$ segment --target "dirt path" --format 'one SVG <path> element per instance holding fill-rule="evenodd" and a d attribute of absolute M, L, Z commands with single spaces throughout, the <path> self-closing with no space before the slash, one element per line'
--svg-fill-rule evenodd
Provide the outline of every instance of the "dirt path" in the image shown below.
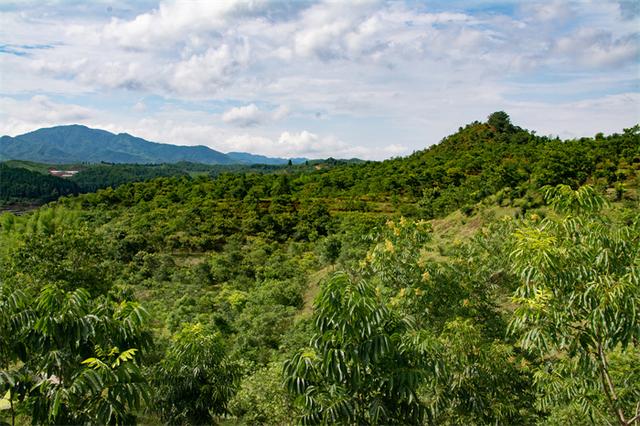
<path fill-rule="evenodd" d="M 336 269 L 332 264 L 315 272 L 309 276 L 307 288 L 303 296 L 304 304 L 299 316 L 302 317 L 307 317 L 313 315 L 313 303 L 320 289 L 320 282 Z"/>

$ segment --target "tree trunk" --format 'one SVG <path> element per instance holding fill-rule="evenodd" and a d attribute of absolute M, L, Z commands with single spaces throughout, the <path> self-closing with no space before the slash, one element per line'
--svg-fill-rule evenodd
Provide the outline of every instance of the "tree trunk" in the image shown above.
<path fill-rule="evenodd" d="M 621 426 L 629 426 L 632 422 L 627 422 L 621 407 L 619 407 L 619 402 L 615 388 L 608 372 L 608 363 L 603 348 L 602 342 L 598 342 L 598 353 L 600 364 L 602 382 L 605 392 L 613 410 Z"/>

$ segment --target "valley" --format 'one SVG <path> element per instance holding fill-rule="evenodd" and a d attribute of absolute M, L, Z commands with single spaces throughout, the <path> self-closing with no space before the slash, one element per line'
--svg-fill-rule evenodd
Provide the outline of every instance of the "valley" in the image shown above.
<path fill-rule="evenodd" d="M 0 352 L 0 390 L 13 405 L 0 411 L 0 419 L 8 423 L 76 424 L 99 419 L 105 423 L 230 424 L 358 423 L 363 424 L 562 424 L 583 415 L 598 423 L 612 421 L 612 406 L 632 420 L 640 391 L 640 373 L 635 362 L 640 355 L 638 256 L 640 252 L 640 132 L 638 126 L 611 135 L 565 141 L 541 136 L 493 116 L 467 125 L 438 144 L 405 157 L 378 162 L 323 160 L 291 165 L 217 166 L 189 163 L 150 165 L 82 164 L 80 173 L 63 180 L 42 173 L 48 166 L 11 161 L 2 168 L 2 194 L 47 203 L 25 214 L 2 213 L 0 219 L 0 331 L 4 344 Z M 604 373 L 616 387 L 616 403 L 602 390 Z M 20 193 L 18 182 L 36 182 L 31 190 Z M 39 193 L 45 180 L 59 189 Z"/>

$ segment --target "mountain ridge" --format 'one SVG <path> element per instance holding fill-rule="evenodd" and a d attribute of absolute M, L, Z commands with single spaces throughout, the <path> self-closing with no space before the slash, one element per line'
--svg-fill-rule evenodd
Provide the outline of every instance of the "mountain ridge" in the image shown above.
<path fill-rule="evenodd" d="M 15 137 L 7 136 L 0 137 L 0 160 L 20 160 L 59 164 L 78 162 L 97 163 L 101 162 L 146 164 L 165 163 L 173 163 L 184 161 L 221 165 L 229 164 L 285 164 L 290 160 L 285 158 L 276 158 L 241 152 L 233 152 L 226 154 L 203 145 L 187 146 L 154 142 L 126 133 L 115 134 L 105 130 L 92 128 L 79 124 L 71 124 L 38 129 Z M 306 158 L 293 158 L 292 162 L 298 163 L 306 161 Z"/>

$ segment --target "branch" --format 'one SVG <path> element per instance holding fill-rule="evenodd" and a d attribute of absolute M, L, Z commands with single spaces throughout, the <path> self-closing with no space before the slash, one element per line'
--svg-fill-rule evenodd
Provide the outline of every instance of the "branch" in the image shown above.
<path fill-rule="evenodd" d="M 629 426 L 635 422 L 639 422 L 640 420 L 640 401 L 639 401 L 636 406 L 636 412 L 635 416 L 628 421 Z"/>
<path fill-rule="evenodd" d="M 618 403 L 618 398 L 612 381 L 608 373 L 608 364 L 603 349 L 601 340 L 598 343 L 598 354 L 600 359 L 603 384 L 605 392 L 619 421 L 622 426 L 627 426 L 630 424 L 625 419 L 624 414 Z"/>

